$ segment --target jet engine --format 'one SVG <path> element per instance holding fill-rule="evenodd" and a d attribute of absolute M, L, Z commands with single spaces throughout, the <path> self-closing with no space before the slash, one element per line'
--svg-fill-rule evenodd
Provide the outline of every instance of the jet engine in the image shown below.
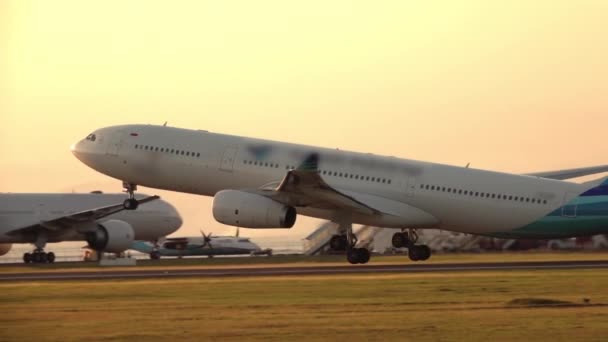
<path fill-rule="evenodd" d="M 4 244 L 0 244 L 0 256 L 7 254 L 11 249 L 12 248 L 12 244 L 10 243 L 6 243 Z"/>
<path fill-rule="evenodd" d="M 134 240 L 134 231 L 131 225 L 126 222 L 118 220 L 109 220 L 98 225 L 96 230 L 86 234 L 86 240 L 90 247 L 98 251 L 101 251 L 113 253 L 120 253 L 130 248 Z"/>
<path fill-rule="evenodd" d="M 295 208 L 282 204 L 260 195 L 234 190 L 225 190 L 217 193 L 214 198 L 213 203 L 213 214 L 216 221 L 224 224 L 248 228 L 291 228 L 295 223 L 297 215 Z"/>

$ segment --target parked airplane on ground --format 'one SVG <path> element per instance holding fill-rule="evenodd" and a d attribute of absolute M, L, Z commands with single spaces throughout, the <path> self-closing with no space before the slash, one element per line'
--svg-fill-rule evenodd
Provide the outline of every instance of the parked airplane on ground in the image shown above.
<path fill-rule="evenodd" d="M 263 250 L 256 244 L 251 242 L 249 238 L 243 238 L 238 236 L 212 236 L 212 234 L 206 235 L 202 232 L 202 237 L 184 237 L 166 238 L 158 243 L 143 241 L 135 241 L 131 247 L 131 249 L 144 253 L 149 254 L 151 259 L 159 259 L 164 256 L 180 257 L 187 256 L 200 256 L 200 255 L 212 257 L 218 255 L 271 255 L 272 253 L 270 249 Z"/>
<path fill-rule="evenodd" d="M 0 194 L 0 256 L 9 253 L 13 243 L 32 243 L 36 247 L 33 253 L 24 253 L 23 258 L 25 263 L 39 263 L 54 262 L 55 256 L 53 252 L 45 253 L 44 248 L 47 243 L 85 240 L 93 248 L 100 251 L 119 253 L 129 248 L 135 239 L 156 239 L 176 231 L 182 225 L 182 219 L 174 207 L 157 196 L 148 196 L 137 200 L 142 209 L 135 211 L 125 211 L 123 204 L 124 194 L 103 194 L 99 193 L 81 194 Z"/>
<path fill-rule="evenodd" d="M 426 260 L 430 255 L 430 249 L 424 245 L 416 245 L 416 229 L 433 228 L 507 238 L 546 238 L 588 235 L 608 232 L 608 178 L 579 184 L 562 180 L 608 171 L 608 165 L 521 175 L 496 172 L 352 152 L 154 125 L 122 125 L 99 129 L 71 147 L 73 154 L 91 168 L 122 181 L 128 193 L 133 196 L 137 184 L 145 186 L 214 197 L 212 212 L 216 220 L 229 225 L 251 228 L 291 228 L 298 214 L 330 220 L 339 224 L 341 233 L 332 237 L 331 248 L 347 251 L 347 260 L 352 263 L 365 263 L 371 258 L 368 250 L 356 247 L 357 239 L 352 230 L 352 223 L 403 229 L 392 237 L 395 247 L 408 247 L 411 260 Z M 134 207 L 126 202 L 128 208 Z"/>

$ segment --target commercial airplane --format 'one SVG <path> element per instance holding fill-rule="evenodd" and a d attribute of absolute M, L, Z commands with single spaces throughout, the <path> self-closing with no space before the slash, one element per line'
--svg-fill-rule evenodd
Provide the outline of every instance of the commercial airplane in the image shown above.
<path fill-rule="evenodd" d="M 341 233 L 332 237 L 331 248 L 345 251 L 349 263 L 366 263 L 371 256 L 368 250 L 356 247 L 357 239 L 352 230 L 352 223 L 402 229 L 392 237 L 395 247 L 407 247 L 411 260 L 427 260 L 431 250 L 425 245 L 417 245 L 416 229 L 433 228 L 506 238 L 557 238 L 608 233 L 608 177 L 580 184 L 563 180 L 608 171 L 608 165 L 546 172 L 524 175 L 497 172 L 317 147 L 154 125 L 122 125 L 98 129 L 71 147 L 73 154 L 86 165 L 102 173 L 123 181 L 123 186 L 132 198 L 137 185 L 214 197 L 212 209 L 215 220 L 224 224 L 249 228 L 291 228 L 298 214 L 330 220 L 339 224 Z M 126 199 L 125 208 L 134 208 Z"/>
<path fill-rule="evenodd" d="M 95 250 L 115 253 L 119 253 L 128 249 L 135 239 L 156 239 L 176 231 L 182 225 L 182 219 L 174 207 L 157 196 L 147 196 L 136 200 L 142 207 L 136 211 L 126 211 L 123 204 L 124 194 L 103 194 L 95 192 L 87 194 L 14 194 L 8 193 L 0 194 L 0 256 L 9 253 L 13 243 L 32 243 L 37 248 L 31 253 L 24 253 L 23 258 L 25 263 L 39 263 L 54 262 L 55 256 L 53 252 L 44 252 L 47 243 L 85 240 Z"/>
<path fill-rule="evenodd" d="M 243 238 L 238 236 L 212 236 L 212 234 L 206 235 L 202 232 L 202 237 L 184 237 L 166 238 L 157 245 L 153 242 L 141 241 L 135 241 L 131 247 L 131 249 L 144 253 L 149 254 L 151 259 L 157 260 L 164 256 L 180 257 L 187 256 L 208 256 L 210 257 L 218 255 L 259 255 L 264 254 L 271 255 L 271 250 L 263 250 L 256 244 L 251 242 L 249 238 Z"/>

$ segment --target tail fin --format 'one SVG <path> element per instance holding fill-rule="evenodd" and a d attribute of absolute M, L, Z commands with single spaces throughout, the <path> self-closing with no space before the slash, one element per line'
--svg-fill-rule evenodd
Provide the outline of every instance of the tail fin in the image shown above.
<path fill-rule="evenodd" d="M 153 245 L 148 242 L 144 241 L 134 241 L 132 245 L 131 244 L 131 249 L 144 253 L 148 254 L 152 252 L 154 248 L 153 249 Z"/>
<path fill-rule="evenodd" d="M 599 179 L 587 182 L 582 183 L 582 185 L 586 190 L 579 196 L 593 196 L 608 195 L 608 175 L 607 177 L 603 177 Z"/>

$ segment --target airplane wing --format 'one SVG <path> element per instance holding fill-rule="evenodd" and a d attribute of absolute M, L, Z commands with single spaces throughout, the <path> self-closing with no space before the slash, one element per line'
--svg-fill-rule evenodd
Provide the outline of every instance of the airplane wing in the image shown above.
<path fill-rule="evenodd" d="M 559 170 L 542 172 L 532 173 L 526 174 L 526 175 L 552 179 L 559 180 L 563 180 L 585 176 L 590 175 L 601 173 L 608 172 L 608 165 L 599 165 L 601 166 L 586 167 L 580 168 Z"/>
<path fill-rule="evenodd" d="M 34 233 L 40 230 L 57 231 L 69 228 L 76 224 L 95 221 L 96 220 L 119 212 L 125 210 L 122 202 L 120 203 L 82 211 L 68 215 L 62 216 L 48 220 L 42 221 L 38 223 L 16 229 L 9 232 L 8 235 L 17 235 L 21 234 Z M 145 203 L 159 199 L 160 197 L 155 195 L 153 196 L 146 197 L 138 201 L 139 205 Z"/>
<path fill-rule="evenodd" d="M 344 210 L 370 215 L 380 215 L 380 211 L 329 185 L 321 178 L 318 172 L 318 154 L 314 153 L 309 156 L 297 169 L 288 171 L 287 175 L 283 179 L 275 189 L 267 188 L 263 189 L 261 194 L 281 203 L 293 206 L 310 206 L 321 209 Z"/>

